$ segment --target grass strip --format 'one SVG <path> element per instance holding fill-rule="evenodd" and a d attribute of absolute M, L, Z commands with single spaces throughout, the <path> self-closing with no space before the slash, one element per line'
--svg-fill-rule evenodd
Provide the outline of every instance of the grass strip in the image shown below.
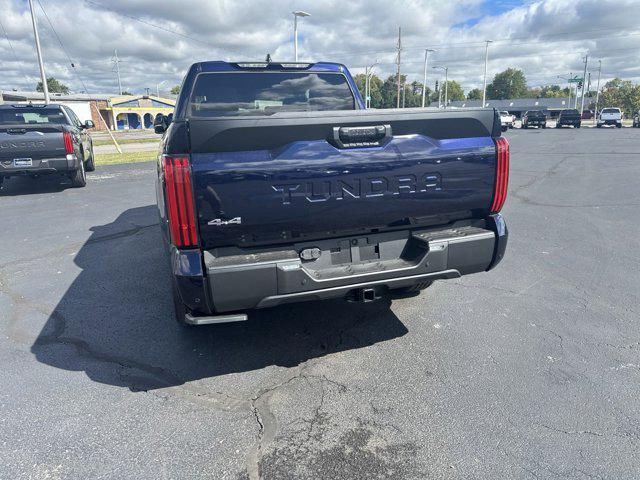
<path fill-rule="evenodd" d="M 149 161 L 155 161 L 157 156 L 157 150 L 151 150 L 149 151 L 126 152 L 122 154 L 116 153 L 95 153 L 95 165 L 105 165 L 131 163 Z"/>
<path fill-rule="evenodd" d="M 121 139 L 115 138 L 119 144 L 146 143 L 159 143 L 159 137 L 157 138 L 150 137 L 152 138 L 139 138 Z M 110 139 L 93 139 L 93 146 L 113 145 L 113 141 Z"/>

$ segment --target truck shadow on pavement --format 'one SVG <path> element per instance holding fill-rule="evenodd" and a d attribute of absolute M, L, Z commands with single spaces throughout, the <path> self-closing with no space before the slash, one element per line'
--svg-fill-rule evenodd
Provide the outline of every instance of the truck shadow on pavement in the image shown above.
<path fill-rule="evenodd" d="M 51 193 L 59 192 L 72 187 L 69 179 L 60 175 L 53 174 L 49 175 L 44 175 L 40 177 L 34 178 L 26 176 L 17 176 L 5 179 L 0 190 L 0 196 L 13 196 L 34 194 Z"/>
<path fill-rule="evenodd" d="M 350 304 L 342 300 L 305 303 L 252 312 L 248 322 L 187 328 L 177 325 L 172 315 L 168 260 L 164 252 L 155 205 L 126 210 L 112 223 L 91 228 L 92 234 L 75 256 L 74 261 L 82 270 L 67 290 L 48 319 L 31 348 L 32 352 L 40 362 L 62 369 L 85 372 L 93 381 L 138 390 L 147 390 L 178 385 L 195 380 L 275 366 L 292 367 L 308 360 L 336 352 L 360 348 L 407 334 L 407 329 L 389 309 L 389 299 L 366 305 Z"/>

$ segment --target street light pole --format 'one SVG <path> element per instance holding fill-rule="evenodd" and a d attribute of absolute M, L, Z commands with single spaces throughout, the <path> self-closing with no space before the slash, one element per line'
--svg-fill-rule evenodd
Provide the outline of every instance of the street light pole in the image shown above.
<path fill-rule="evenodd" d="M 432 68 L 437 69 L 441 69 L 445 71 L 445 91 L 444 108 L 447 108 L 448 100 L 448 67 L 442 66 L 437 66 Z"/>
<path fill-rule="evenodd" d="M 167 82 L 167 80 L 163 80 L 162 82 L 156 84 L 156 89 L 157 97 L 160 97 L 159 89 L 161 85 L 162 85 Z"/>
<path fill-rule="evenodd" d="M 445 67 L 445 108 L 447 108 L 448 104 L 448 67 Z"/>
<path fill-rule="evenodd" d="M 485 43 L 486 43 L 485 50 L 484 74 L 483 85 L 482 104 L 482 108 L 484 108 L 486 103 L 486 92 L 487 76 L 488 54 L 488 50 L 489 44 L 493 42 L 490 40 L 486 40 Z"/>
<path fill-rule="evenodd" d="M 588 57 L 588 53 L 586 53 L 584 59 L 584 69 L 582 81 L 581 98 L 581 108 L 580 113 L 582 116 L 582 114 L 584 110 L 584 97 L 586 78 L 587 71 Z"/>
<path fill-rule="evenodd" d="M 599 89 L 601 73 L 601 60 L 598 60 L 599 65 L 598 70 L 597 88 L 596 99 L 593 121 L 594 126 L 596 123 L 596 118 L 598 114 L 598 108 L 600 89 Z"/>
<path fill-rule="evenodd" d="M 378 61 L 376 59 L 375 63 L 370 66 L 365 68 L 365 108 L 370 108 L 370 89 L 371 91 L 370 84 L 370 79 L 372 75 L 373 68 L 378 65 Z"/>
<path fill-rule="evenodd" d="M 302 11 L 295 11 L 291 13 L 294 15 L 294 52 L 295 62 L 298 62 L 298 40 L 297 19 L 299 17 L 306 17 L 310 16 L 310 14 L 306 12 Z"/>
<path fill-rule="evenodd" d="M 398 32 L 397 55 L 396 61 L 397 67 L 397 80 L 396 78 L 397 86 L 397 102 L 396 108 L 400 108 L 400 104 L 401 72 L 401 54 L 402 50 L 401 35 L 401 27 L 399 27 Z"/>
<path fill-rule="evenodd" d="M 422 108 L 426 107 L 425 106 L 426 96 L 426 83 L 427 73 L 428 57 L 428 53 L 431 52 L 435 52 L 435 50 L 431 49 L 425 49 L 424 67 L 423 74 L 423 79 L 422 100 Z"/>
<path fill-rule="evenodd" d="M 42 84 L 43 88 L 44 98 L 45 104 L 49 105 L 50 100 L 47 81 L 44 66 L 38 31 L 37 26 L 33 5 L 33 1 L 29 0 L 29 4 L 31 15 L 34 34 L 38 60 Z"/>

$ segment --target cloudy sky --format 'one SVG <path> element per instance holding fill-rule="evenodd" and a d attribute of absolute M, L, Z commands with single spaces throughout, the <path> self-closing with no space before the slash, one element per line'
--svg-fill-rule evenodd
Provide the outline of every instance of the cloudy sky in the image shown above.
<path fill-rule="evenodd" d="M 291 61 L 293 56 L 293 10 L 305 10 L 312 15 L 299 21 L 299 51 L 301 60 L 342 62 L 357 73 L 376 61 L 378 74 L 385 77 L 395 71 L 395 49 L 399 25 L 403 33 L 402 71 L 411 79 L 422 79 L 424 48 L 436 49 L 430 60 L 431 65 L 443 65 L 449 67 L 449 78 L 459 81 L 465 90 L 482 86 L 484 40 L 491 39 L 489 77 L 510 66 L 523 69 L 531 87 L 559 82 L 558 77 L 582 71 L 582 58 L 588 51 L 595 84 L 598 58 L 602 60 L 602 79 L 606 80 L 616 76 L 640 82 L 640 0 L 421 0 L 267 0 L 34 0 L 47 74 L 60 79 L 77 93 L 85 89 L 94 93 L 116 93 L 117 83 L 111 60 L 117 48 L 123 88 L 134 93 L 144 93 L 145 86 L 154 91 L 162 81 L 161 91 L 179 83 L 188 65 L 199 60 L 262 60 L 267 52 L 276 60 Z M 27 0 L 0 0 L 0 89 L 34 90 L 39 75 Z M 427 83 L 432 86 L 440 72 L 430 69 Z"/>

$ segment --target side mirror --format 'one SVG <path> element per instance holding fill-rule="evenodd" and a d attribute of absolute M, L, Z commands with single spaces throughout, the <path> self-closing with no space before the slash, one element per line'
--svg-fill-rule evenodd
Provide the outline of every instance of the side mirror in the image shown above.
<path fill-rule="evenodd" d="M 155 118 L 154 123 L 154 132 L 157 134 L 162 134 L 167 130 L 169 122 L 167 116 L 163 115 L 159 115 Z"/>
<path fill-rule="evenodd" d="M 94 128 L 95 125 L 93 121 L 91 120 L 86 120 L 84 124 L 84 128 L 87 129 Z"/>

